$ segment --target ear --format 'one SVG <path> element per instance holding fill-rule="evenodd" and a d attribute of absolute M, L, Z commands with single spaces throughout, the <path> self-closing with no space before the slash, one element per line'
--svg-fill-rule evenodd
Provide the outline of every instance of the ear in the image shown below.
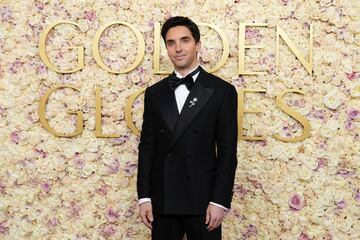
<path fill-rule="evenodd" d="M 199 53 L 201 49 L 202 46 L 201 41 L 198 41 L 196 44 L 196 52 Z"/>

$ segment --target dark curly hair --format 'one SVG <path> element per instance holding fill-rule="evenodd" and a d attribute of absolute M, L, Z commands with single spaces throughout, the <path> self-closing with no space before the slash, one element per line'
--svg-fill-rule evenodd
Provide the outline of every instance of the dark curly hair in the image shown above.
<path fill-rule="evenodd" d="M 198 27 L 190 18 L 181 16 L 175 16 L 166 20 L 162 27 L 161 32 L 162 37 L 166 44 L 166 35 L 170 28 L 177 26 L 183 26 L 187 27 L 190 31 L 196 43 L 200 41 L 200 32 Z"/>

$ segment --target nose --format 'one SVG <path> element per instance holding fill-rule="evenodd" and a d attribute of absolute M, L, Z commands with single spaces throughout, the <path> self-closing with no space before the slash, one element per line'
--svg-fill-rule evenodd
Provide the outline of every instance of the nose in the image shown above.
<path fill-rule="evenodd" d="M 181 52 L 182 49 L 181 44 L 177 43 L 179 44 L 176 44 L 175 48 L 176 52 Z"/>

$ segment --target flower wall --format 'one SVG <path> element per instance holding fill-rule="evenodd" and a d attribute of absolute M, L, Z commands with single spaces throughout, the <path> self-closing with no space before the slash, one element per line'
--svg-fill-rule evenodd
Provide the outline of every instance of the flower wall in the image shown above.
<path fill-rule="evenodd" d="M 214 24 L 223 30 L 230 41 L 230 54 L 224 66 L 214 73 L 241 89 L 264 89 L 265 93 L 245 93 L 245 109 L 261 109 L 261 114 L 245 114 L 243 126 L 245 136 L 265 136 L 263 141 L 238 140 L 238 164 L 232 206 L 223 223 L 223 239 L 360 239 L 360 50 L 360 4 L 358 0 L 314 0 L 204 1 L 144 1 L 111 0 L 95 1 L 0 1 L 0 239 L 150 239 L 150 232 L 141 222 L 138 216 L 136 186 L 138 137 L 128 127 L 125 120 L 125 103 L 131 94 L 162 79 L 164 75 L 153 74 L 154 24 L 174 15 L 190 16 L 194 21 Z M 124 74 L 114 74 L 101 69 L 94 59 L 91 50 L 92 40 L 98 28 L 112 21 L 121 21 L 133 24 L 143 35 L 146 46 L 143 61 L 131 72 Z M 99 46 L 103 62 L 112 69 L 120 70 L 134 61 L 138 46 L 135 34 L 125 26 L 118 25 L 110 28 L 102 35 Z M 83 111 L 85 129 L 81 135 L 71 138 L 56 137 L 43 128 L 39 120 L 39 99 L 47 90 L 58 84 L 66 84 L 78 88 L 80 92 L 65 87 L 51 94 L 46 109 L 46 118 L 56 131 L 70 133 L 75 131 L 76 116 L 68 115 L 67 111 Z M 46 50 L 51 62 L 59 69 L 71 69 L 77 66 L 77 51 L 68 47 L 85 46 L 84 69 L 70 74 L 57 73 L 46 67 L 39 56 L 39 34 L 48 26 L 58 20 L 75 21 L 79 26 L 59 25 L 48 35 Z M 279 67 L 275 67 L 276 25 L 280 26 L 297 45 L 304 55 L 308 56 L 310 23 L 314 29 L 313 52 L 313 74 L 309 74 L 286 44 L 280 39 Z M 289 138 L 301 135 L 303 128 L 298 122 L 277 107 L 275 98 L 283 89 L 302 89 L 305 94 L 287 94 L 284 99 L 290 107 L 305 117 L 311 123 L 311 136 L 303 141 L 290 143 L 276 140 L 274 134 Z M 222 51 L 221 39 L 213 29 L 201 25 L 203 47 L 200 56 L 200 63 L 209 70 L 219 61 Z M 266 71 L 265 75 L 246 76 L 238 75 L 239 35 L 239 23 L 267 23 L 269 27 L 247 27 L 245 34 L 247 45 L 264 45 L 264 49 L 247 49 L 245 59 L 246 70 Z M 115 138 L 96 138 L 95 133 L 95 86 L 101 87 L 103 132 L 120 135 Z M 141 95 L 132 106 L 133 122 L 141 129 L 143 107 Z M 172 71 L 163 42 L 161 42 L 161 70 Z"/>

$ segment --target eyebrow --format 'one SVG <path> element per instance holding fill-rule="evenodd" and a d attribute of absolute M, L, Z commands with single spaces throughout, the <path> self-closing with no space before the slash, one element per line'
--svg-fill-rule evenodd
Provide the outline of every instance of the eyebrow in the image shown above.
<path fill-rule="evenodd" d="M 185 37 L 181 37 L 180 40 L 190 39 L 190 36 L 183 36 Z M 176 40 L 170 39 L 166 41 L 167 43 L 169 42 L 173 42 Z"/>

